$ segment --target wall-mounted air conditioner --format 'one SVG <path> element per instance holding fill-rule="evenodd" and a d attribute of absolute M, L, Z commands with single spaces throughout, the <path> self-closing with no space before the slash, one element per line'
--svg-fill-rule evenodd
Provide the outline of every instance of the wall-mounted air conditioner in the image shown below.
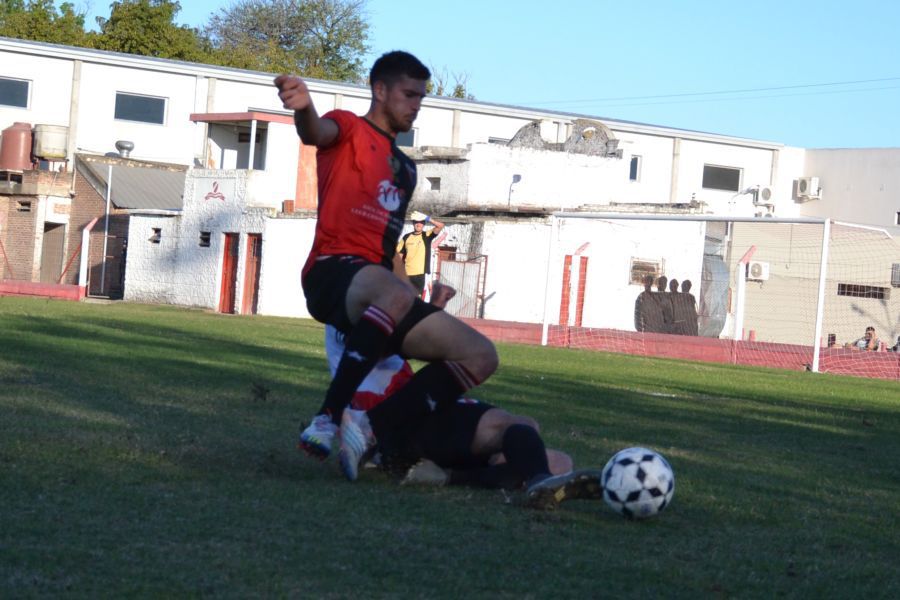
<path fill-rule="evenodd" d="M 764 185 L 760 185 L 757 190 L 756 197 L 756 204 L 765 205 L 773 205 L 774 188 L 770 186 Z"/>
<path fill-rule="evenodd" d="M 821 197 L 821 189 L 818 177 L 804 177 L 797 179 L 797 198 L 802 201 L 817 199 Z"/>
<path fill-rule="evenodd" d="M 760 261 L 750 261 L 747 266 L 747 280 L 764 281 L 769 279 L 770 269 L 769 263 Z"/>

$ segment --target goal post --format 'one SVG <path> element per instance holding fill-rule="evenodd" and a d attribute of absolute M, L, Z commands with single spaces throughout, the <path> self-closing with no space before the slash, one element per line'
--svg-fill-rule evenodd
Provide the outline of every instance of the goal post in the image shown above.
<path fill-rule="evenodd" d="M 713 215 L 557 212 L 551 217 L 541 339 L 543 344 L 677 358 L 900 379 L 900 352 L 889 352 L 900 334 L 900 282 L 891 277 L 900 267 L 900 244 L 886 230 L 817 218 L 734 217 Z M 864 337 L 867 327 L 873 327 L 882 342 L 869 351 L 853 345 Z M 654 281 L 650 291 L 644 290 L 647 279 Z M 660 278 L 666 278 L 665 291 L 659 289 Z"/>

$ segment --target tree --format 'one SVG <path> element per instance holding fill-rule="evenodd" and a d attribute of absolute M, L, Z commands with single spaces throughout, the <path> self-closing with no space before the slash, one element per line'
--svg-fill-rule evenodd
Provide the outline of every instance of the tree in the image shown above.
<path fill-rule="evenodd" d="M 84 26 L 84 12 L 76 12 L 72 4 L 65 2 L 57 9 L 53 0 L 30 0 L 26 3 L 22 0 L 0 0 L 0 36 L 69 45 L 84 45 L 86 37 Z"/>
<path fill-rule="evenodd" d="M 426 87 L 426 91 L 430 94 L 455 98 L 472 100 L 476 98 L 468 92 L 467 84 L 468 74 L 464 73 L 452 73 L 453 83 L 451 84 L 446 66 L 438 70 L 432 65 L 430 69 L 432 73 L 432 77 Z"/>
<path fill-rule="evenodd" d="M 98 16 L 97 23 L 101 32 L 92 36 L 90 40 L 91 46 L 98 49 L 163 58 L 175 59 L 196 62 L 205 62 L 209 60 L 208 46 L 198 31 L 186 26 L 177 25 L 174 20 L 181 7 L 177 0 L 121 0 L 112 3 L 109 20 Z"/>
<path fill-rule="evenodd" d="M 367 50 L 369 24 L 365 19 L 364 11 L 367 0 L 241 0 L 213 15 L 203 31 L 214 48 L 213 59 L 221 65 L 272 72 L 291 72 L 314 78 L 359 82 L 364 80 L 364 66 L 362 60 Z"/>

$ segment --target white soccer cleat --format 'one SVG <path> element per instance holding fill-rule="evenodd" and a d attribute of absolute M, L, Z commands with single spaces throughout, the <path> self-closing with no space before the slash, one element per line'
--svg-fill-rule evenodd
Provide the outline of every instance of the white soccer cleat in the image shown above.
<path fill-rule="evenodd" d="M 357 479 L 360 464 L 367 452 L 375 446 L 375 438 L 367 415 L 365 411 L 346 408 L 343 413 L 340 430 L 340 447 L 339 456 L 341 469 L 348 480 L 353 481 Z"/>
<path fill-rule="evenodd" d="M 322 414 L 314 417 L 309 425 L 301 432 L 297 447 L 309 455 L 323 460 L 327 458 L 331 452 L 334 437 L 339 430 L 338 426 L 334 424 L 328 415 Z"/>

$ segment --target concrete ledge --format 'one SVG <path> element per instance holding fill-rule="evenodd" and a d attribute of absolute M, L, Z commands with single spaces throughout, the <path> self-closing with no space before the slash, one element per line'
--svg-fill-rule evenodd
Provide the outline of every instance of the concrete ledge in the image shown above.
<path fill-rule="evenodd" d="M 0 296 L 22 296 L 43 297 L 77 301 L 83 300 L 86 294 L 86 289 L 78 285 L 54 284 L 29 282 L 10 280 L 0 281 Z"/>

